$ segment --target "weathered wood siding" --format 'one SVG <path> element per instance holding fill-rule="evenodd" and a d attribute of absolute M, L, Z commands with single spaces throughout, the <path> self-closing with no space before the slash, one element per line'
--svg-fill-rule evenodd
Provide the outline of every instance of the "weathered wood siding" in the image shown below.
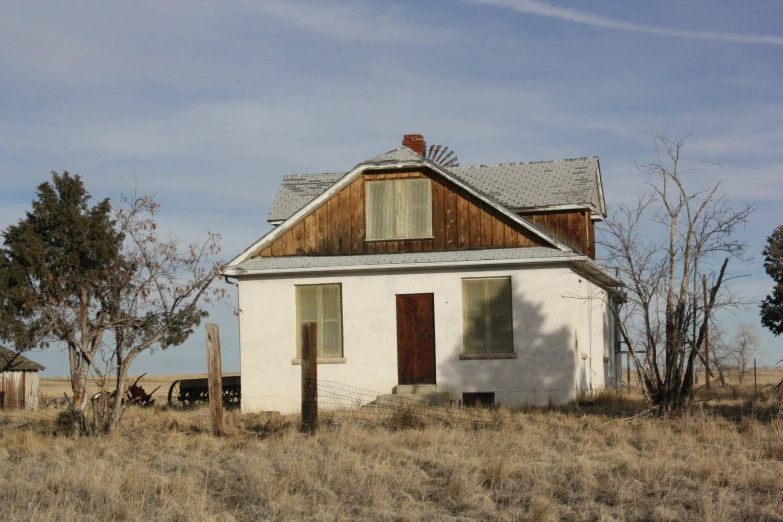
<path fill-rule="evenodd" d="M 595 255 L 595 246 L 594 225 L 591 219 L 589 211 L 574 210 L 574 211 L 532 213 L 528 214 L 520 213 L 521 216 L 567 245 L 594 259 Z"/>
<path fill-rule="evenodd" d="M 3 409 L 33 409 L 38 407 L 38 385 L 39 381 L 37 372 L 14 371 L 0 372 L 0 402 Z"/>
<path fill-rule="evenodd" d="M 364 174 L 299 221 L 259 252 L 256 256 L 329 255 L 453 250 L 507 247 L 547 246 L 542 240 L 509 218 L 452 183 L 439 177 L 432 177 L 423 172 L 414 171 L 410 172 L 379 172 Z M 417 178 L 428 177 L 433 181 L 432 189 L 433 237 L 409 240 L 366 240 L 365 209 L 365 181 Z"/>

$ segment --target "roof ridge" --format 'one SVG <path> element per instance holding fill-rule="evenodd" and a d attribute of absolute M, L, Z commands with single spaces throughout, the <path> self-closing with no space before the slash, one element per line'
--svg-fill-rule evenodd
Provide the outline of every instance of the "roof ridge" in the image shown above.
<path fill-rule="evenodd" d="M 359 163 L 358 165 L 372 164 L 375 163 L 390 163 L 404 161 L 417 161 L 426 160 L 426 158 L 410 148 L 406 146 L 401 146 L 399 147 L 367 159 Z"/>
<path fill-rule="evenodd" d="M 598 156 L 586 156 L 584 157 L 568 158 L 552 160 L 542 160 L 522 162 L 515 162 L 491 164 L 467 165 L 462 165 L 458 167 L 451 167 L 454 168 L 460 169 L 469 168 L 494 167 L 505 166 L 530 165 L 553 163 L 580 161 L 594 159 L 598 159 Z"/>
<path fill-rule="evenodd" d="M 297 174 L 288 174 L 283 176 L 283 179 L 294 178 L 317 176 L 332 175 L 345 174 L 347 171 L 334 171 L 332 172 L 313 173 Z"/>
<path fill-rule="evenodd" d="M 547 160 L 525 161 L 489 164 L 467 165 L 463 165 L 456 167 L 449 167 L 449 169 L 458 169 L 473 168 L 506 166 L 529 165 L 580 161 L 600 158 L 597 156 L 585 156 L 583 157 L 567 158 L 551 160 Z M 297 178 L 330 175 L 346 174 L 348 171 L 329 171 L 329 172 L 294 174 L 287 174 L 283 176 L 283 179 Z M 402 149 L 408 149 L 408 147 L 400 147 L 378 155 L 383 156 Z M 372 158 L 361 163 L 372 162 Z M 416 155 L 415 151 L 411 151 Z"/>

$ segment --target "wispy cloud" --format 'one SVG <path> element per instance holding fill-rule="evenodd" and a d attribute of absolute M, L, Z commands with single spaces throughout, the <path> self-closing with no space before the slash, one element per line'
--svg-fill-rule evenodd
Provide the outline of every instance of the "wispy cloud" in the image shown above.
<path fill-rule="evenodd" d="M 415 13 L 390 4 L 370 5 L 343 2 L 327 4 L 320 2 L 266 0 L 261 2 L 255 1 L 243 1 L 243 7 L 249 11 L 270 16 L 292 26 L 314 33 L 341 40 L 393 44 L 433 45 L 450 41 L 454 36 L 450 30 L 439 27 L 427 26 L 416 20 Z"/>
<path fill-rule="evenodd" d="M 682 38 L 753 44 L 762 44 L 783 45 L 783 36 L 769 35 L 759 35 L 729 32 L 711 31 L 700 31 L 679 29 L 627 22 L 574 9 L 555 6 L 535 0 L 463 0 L 472 3 L 499 6 L 517 11 L 596 27 Z"/>
<path fill-rule="evenodd" d="M 120 4 L 43 0 L 34 6 L 27 2 L 0 2 L 0 214 L 0 230 L 21 218 L 50 169 L 80 173 L 95 198 L 108 196 L 129 177 L 136 177 L 140 191 L 157 192 L 165 207 L 158 224 L 190 241 L 210 229 L 224 233 L 225 257 L 233 257 L 267 230 L 266 214 L 283 174 L 347 170 L 360 161 L 399 145 L 403 133 L 420 132 L 431 142 L 450 146 L 466 165 L 599 155 L 608 203 L 633 200 L 645 186 L 634 164 L 654 161 L 649 130 L 670 127 L 672 133 L 695 133 L 686 146 L 688 161 L 710 160 L 722 166 L 703 166 L 689 181 L 699 188 L 724 180 L 721 190 L 734 200 L 755 202 L 758 209 L 745 235 L 757 257 L 764 239 L 779 221 L 783 190 L 783 109 L 779 108 L 782 81 L 777 50 L 783 36 L 769 36 L 773 12 L 728 3 L 718 12 L 662 2 L 651 15 L 682 21 L 678 28 L 646 18 L 642 7 L 616 15 L 628 3 L 618 0 L 591 3 L 562 0 L 465 0 L 461 3 L 347 0 L 242 0 L 232 3 L 203 0 L 144 0 Z M 203 366 L 202 331 L 185 346 L 144 359 L 138 370 L 200 371 Z M 229 336 L 236 333 L 236 318 L 216 309 L 213 318 Z M 67 373 L 67 363 L 54 351 L 39 360 L 56 373 Z M 580 31 L 561 31 L 552 39 L 551 25 L 592 31 L 597 38 L 584 38 Z M 745 268 L 754 280 L 769 280 L 758 262 Z M 718 32 L 729 16 L 737 31 L 755 32 L 763 36 Z M 223 365 L 238 370 L 238 350 L 228 350 Z M 733 45 L 719 54 L 709 48 L 723 41 L 768 45 Z M 765 290 L 742 286 L 739 290 L 753 297 Z M 645 33 L 659 40 L 654 47 L 639 40 Z M 519 21 L 548 22 L 531 24 L 520 32 Z M 223 345 L 238 346 L 235 337 Z"/>

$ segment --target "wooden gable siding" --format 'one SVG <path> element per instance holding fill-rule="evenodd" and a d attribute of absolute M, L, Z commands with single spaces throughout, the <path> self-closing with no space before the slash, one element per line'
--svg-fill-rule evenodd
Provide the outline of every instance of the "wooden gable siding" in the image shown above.
<path fill-rule="evenodd" d="M 332 255 L 452 250 L 528 246 L 547 246 L 543 240 L 477 198 L 448 181 L 439 177 L 431 177 L 433 181 L 432 189 L 433 237 L 409 240 L 379 240 L 365 241 L 365 181 L 430 177 L 423 172 L 379 172 L 367 173 L 359 177 L 309 214 L 301 219 L 259 252 L 255 256 Z"/>
<path fill-rule="evenodd" d="M 573 210 L 575 211 L 545 212 L 530 214 L 520 213 L 521 216 L 567 245 L 594 259 L 595 255 L 595 246 L 594 225 L 591 219 L 589 211 Z"/>

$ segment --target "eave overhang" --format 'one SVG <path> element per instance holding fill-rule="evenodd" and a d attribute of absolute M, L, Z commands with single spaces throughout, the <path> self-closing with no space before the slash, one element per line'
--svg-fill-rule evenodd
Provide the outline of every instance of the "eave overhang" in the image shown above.
<path fill-rule="evenodd" d="M 583 256 L 580 258 L 571 262 L 575 271 L 583 275 L 597 284 L 608 290 L 620 288 L 625 286 L 622 280 L 610 274 L 587 256 Z"/>
<path fill-rule="evenodd" d="M 360 257 L 369 258 L 373 255 L 351 256 L 358 263 L 339 266 L 314 266 L 259 268 L 227 267 L 222 275 L 239 279 L 248 278 L 260 278 L 286 276 L 328 274 L 340 273 L 395 272 L 430 270 L 436 269 L 441 270 L 469 268 L 487 268 L 533 266 L 568 266 L 577 273 L 606 289 L 612 289 L 624 286 L 622 281 L 611 275 L 586 256 L 565 253 L 561 256 L 536 258 L 519 258 L 480 260 L 442 261 L 424 262 L 368 264 L 356 259 Z M 317 256 L 325 259 L 329 256 Z"/>

